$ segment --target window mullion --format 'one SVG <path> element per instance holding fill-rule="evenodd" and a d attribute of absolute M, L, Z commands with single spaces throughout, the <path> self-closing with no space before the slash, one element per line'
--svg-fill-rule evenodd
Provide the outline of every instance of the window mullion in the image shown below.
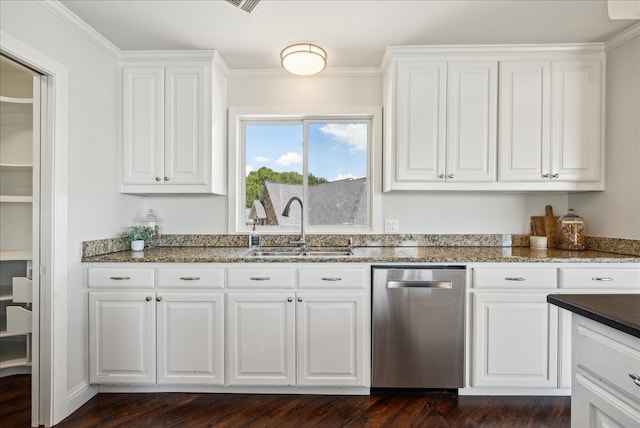
<path fill-rule="evenodd" d="M 303 200 L 304 204 L 303 211 L 304 209 L 305 229 L 309 224 L 309 203 L 308 180 L 308 122 L 307 120 L 303 120 L 303 139 L 302 143 L 303 149 Z"/>

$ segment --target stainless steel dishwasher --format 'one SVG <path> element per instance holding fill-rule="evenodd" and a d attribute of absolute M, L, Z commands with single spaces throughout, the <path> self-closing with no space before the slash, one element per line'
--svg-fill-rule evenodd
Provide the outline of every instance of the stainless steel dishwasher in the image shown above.
<path fill-rule="evenodd" d="M 373 266 L 372 299 L 372 388 L 430 388 L 451 389 L 463 387 L 464 345 L 464 304 L 465 266 L 430 266 L 426 267 L 406 266 Z"/>

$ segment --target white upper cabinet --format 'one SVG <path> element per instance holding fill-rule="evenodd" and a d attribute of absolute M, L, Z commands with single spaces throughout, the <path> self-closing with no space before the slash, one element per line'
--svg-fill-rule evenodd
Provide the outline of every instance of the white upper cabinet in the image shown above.
<path fill-rule="evenodd" d="M 551 75 L 552 83 L 552 152 L 552 178 L 561 181 L 590 181 L 595 182 L 601 180 L 601 163 L 602 143 L 601 139 L 602 91 L 602 62 L 598 60 L 573 60 L 571 61 L 556 61 L 552 63 Z"/>
<path fill-rule="evenodd" d="M 225 111 L 226 107 L 226 80 L 221 62 L 214 53 L 205 51 L 180 53 L 127 53 L 123 62 L 123 114 L 122 193 L 226 193 Z"/>
<path fill-rule="evenodd" d="M 447 133 L 446 170 L 439 173 L 446 174 L 446 181 L 493 182 L 496 178 L 496 142 L 497 92 L 497 61 L 484 62 L 469 61 L 467 62 L 449 62 L 448 79 L 447 112 Z"/>
<path fill-rule="evenodd" d="M 551 165 L 550 130 L 550 61 L 505 61 L 500 63 L 499 132 L 499 163 L 498 180 L 515 182 L 522 181 L 541 181 L 550 177 Z"/>
<path fill-rule="evenodd" d="M 388 47 L 384 79 L 385 130 L 384 153 L 384 191 L 403 190 L 563 191 L 603 190 L 603 73 L 605 58 L 602 46 L 543 45 L 539 46 L 423 47 Z"/>
<path fill-rule="evenodd" d="M 447 181 L 472 182 L 495 181 L 497 84 L 497 62 L 456 62 L 421 60 L 412 59 L 391 64 L 392 69 L 386 82 L 387 90 L 395 94 L 387 109 L 389 117 L 385 147 L 385 190 L 418 190 L 436 188 Z"/>
<path fill-rule="evenodd" d="M 396 138 L 397 144 L 395 152 L 395 167 L 394 188 L 408 186 L 412 182 L 442 181 L 439 175 L 444 174 L 445 164 L 446 124 L 445 104 L 446 92 L 446 63 L 433 61 L 401 62 L 397 64 L 397 83 Z"/>

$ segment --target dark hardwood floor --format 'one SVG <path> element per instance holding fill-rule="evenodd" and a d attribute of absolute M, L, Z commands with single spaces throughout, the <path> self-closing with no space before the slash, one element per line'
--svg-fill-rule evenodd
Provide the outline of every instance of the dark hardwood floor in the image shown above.
<path fill-rule="evenodd" d="M 450 427 L 503 427 L 507 428 L 536 427 L 562 428 L 570 426 L 570 397 L 486 397 L 458 396 L 452 392 L 434 391 L 375 391 L 369 396 L 280 395 L 218 394 L 186 393 L 121 394 L 99 394 L 63 421 L 56 427 L 99 427 L 103 428 L 118 427 L 425 427 L 431 428 Z M 29 376 L 15 376 L 0 379 L 0 426 L 4 428 L 20 428 L 29 426 Z"/>

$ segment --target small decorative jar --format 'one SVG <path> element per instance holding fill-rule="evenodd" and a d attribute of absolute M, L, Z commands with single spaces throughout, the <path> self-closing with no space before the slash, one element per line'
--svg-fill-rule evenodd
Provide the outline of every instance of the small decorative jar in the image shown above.
<path fill-rule="evenodd" d="M 574 209 L 569 209 L 567 215 L 559 218 L 558 223 L 558 229 L 557 248 L 568 250 L 585 250 L 585 245 L 586 225 L 584 219 L 574 213 Z"/>

